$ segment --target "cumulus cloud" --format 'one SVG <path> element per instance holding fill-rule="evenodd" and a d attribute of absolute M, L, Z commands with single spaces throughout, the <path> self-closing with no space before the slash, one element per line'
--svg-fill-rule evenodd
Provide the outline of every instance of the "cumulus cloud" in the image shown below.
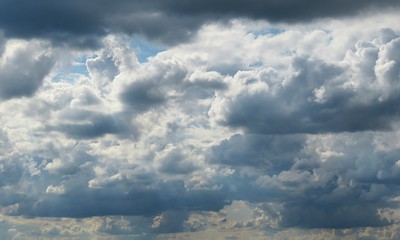
<path fill-rule="evenodd" d="M 224 96 L 216 100 L 210 115 L 216 116 L 218 123 L 233 127 L 241 127 L 253 133 L 275 134 L 310 133 L 376 130 L 387 130 L 391 128 L 391 123 L 397 119 L 399 112 L 397 105 L 397 84 L 394 79 L 398 79 L 397 60 L 391 53 L 396 52 L 398 39 L 396 35 L 388 43 L 367 42 L 357 42 L 355 52 L 349 51 L 343 60 L 335 64 L 328 63 L 323 60 L 305 56 L 294 56 L 286 74 L 280 78 L 276 76 L 261 78 L 257 76 L 257 71 L 250 71 L 246 73 L 255 80 L 251 82 L 246 82 L 249 77 L 243 74 L 235 74 L 235 81 L 242 81 L 243 90 L 228 99 Z M 264 87 L 257 90 L 252 89 L 262 84 Z"/>
<path fill-rule="evenodd" d="M 5 29 L 5 36 L 52 38 L 55 42 L 57 36 L 84 38 L 84 33 L 103 37 L 101 48 L 77 50 L 64 45 L 52 45 L 45 41 L 7 39 L 4 46 L 1 71 L 15 78 L 0 78 L 2 100 L 0 108 L 0 174 L 1 212 L 7 216 L 54 217 L 80 218 L 92 232 L 81 229 L 83 234 L 142 234 L 139 239 L 181 231 L 195 231 L 244 229 L 275 230 L 289 227 L 314 228 L 332 228 L 381 227 L 385 229 L 397 221 L 399 168 L 399 57 L 400 42 L 397 15 L 369 15 L 363 19 L 325 20 L 295 26 L 282 24 L 275 28 L 268 22 L 238 19 L 223 23 L 209 23 L 201 28 L 191 42 L 182 43 L 150 57 L 143 63 L 139 62 L 127 35 L 114 34 L 109 21 L 113 21 L 125 31 L 118 18 L 111 19 L 118 11 L 128 14 L 130 7 L 140 3 L 130 1 L 119 4 L 104 3 L 111 11 L 106 13 L 102 6 L 95 12 L 86 16 L 90 21 L 82 23 L 81 30 L 61 19 L 48 25 L 42 36 L 41 23 L 24 34 Z M 147 14 L 157 1 L 151 1 L 139 6 L 148 18 L 163 18 L 164 14 L 179 13 L 175 17 L 181 21 L 191 12 L 196 15 L 195 22 L 206 15 L 229 17 L 267 18 L 279 21 L 306 20 L 339 14 L 268 18 L 255 11 L 275 2 L 258 3 L 246 8 L 240 3 L 212 8 L 198 3 L 196 12 L 182 2 L 170 2 L 169 8 Z M 56 6 L 49 2 L 47 7 L 58 11 L 77 12 L 76 22 L 93 3 L 73 1 Z M 375 6 L 374 1 L 354 3 L 345 15 Z M 66 230 L 49 226 L 42 232 L 48 235 L 72 234 Z M 86 70 L 69 68 L 67 76 L 58 74 L 78 61 Z M 29 17 L 35 18 L 40 5 L 31 5 L 33 9 Z M 294 4 L 290 1 L 281 4 L 283 15 L 286 4 Z M 103 31 L 91 26 L 106 26 Z"/>
<path fill-rule="evenodd" d="M 4 51 L 1 56 L 0 71 L 0 98 L 5 100 L 20 97 L 30 97 L 36 92 L 41 85 L 45 76 L 49 73 L 54 63 L 54 59 L 49 51 L 39 42 L 34 42 L 32 43 L 20 41 L 10 41 L 6 43 Z"/>
<path fill-rule="evenodd" d="M 133 84 L 121 94 L 121 100 L 138 112 L 146 111 L 155 106 L 160 105 L 166 101 L 164 94 L 158 88 L 156 84 L 152 84 L 147 82 L 139 82 Z"/>

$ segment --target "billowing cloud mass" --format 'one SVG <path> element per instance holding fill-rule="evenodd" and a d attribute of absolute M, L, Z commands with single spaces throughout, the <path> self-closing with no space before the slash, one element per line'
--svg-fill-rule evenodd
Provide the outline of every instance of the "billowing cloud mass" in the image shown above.
<path fill-rule="evenodd" d="M 400 47 L 399 0 L 374 1 L 225 1 L 199 2 L 175 0 L 142 2 L 136 1 L 6 1 L 0 0 L 0 233 L 2 239 L 19 239 L 41 237 L 45 239 L 110 239 L 300 239 L 395 239 L 399 238 L 400 154 Z"/>

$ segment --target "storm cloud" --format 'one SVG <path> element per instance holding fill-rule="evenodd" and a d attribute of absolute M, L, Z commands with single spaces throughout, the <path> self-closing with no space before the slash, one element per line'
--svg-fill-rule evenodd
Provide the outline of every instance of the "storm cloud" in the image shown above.
<path fill-rule="evenodd" d="M 82 47 L 95 47 L 100 45 L 99 37 L 111 32 L 135 33 L 143 35 L 151 39 L 173 44 L 192 37 L 203 24 L 215 20 L 224 20 L 243 17 L 253 19 L 261 19 L 276 22 L 289 22 L 308 21 L 319 18 L 350 16 L 367 11 L 385 10 L 399 7 L 399 0 L 387 0 L 381 1 L 371 0 L 365 1 L 359 0 L 350 2 L 341 0 L 331 1 L 320 1 L 308 0 L 299 2 L 294 0 L 284 1 L 271 0 L 267 1 L 254 0 L 250 1 L 239 0 L 231 1 L 220 0 L 216 1 L 204 1 L 200 2 L 175 0 L 161 1 L 157 0 L 145 1 L 133 1 L 119 0 L 113 3 L 103 0 L 94 2 L 86 0 L 82 1 L 69 1 L 55 2 L 47 0 L 34 3 L 26 0 L 13 1 L 4 0 L 0 2 L 0 27 L 4 32 L 6 36 L 25 38 L 42 38 L 51 39 L 54 43 L 61 44 L 67 43 L 71 46 Z"/>

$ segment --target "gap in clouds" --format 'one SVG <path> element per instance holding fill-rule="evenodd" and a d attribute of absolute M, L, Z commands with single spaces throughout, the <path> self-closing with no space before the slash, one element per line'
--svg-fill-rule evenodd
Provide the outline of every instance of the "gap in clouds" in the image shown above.
<path fill-rule="evenodd" d="M 147 62 L 150 57 L 153 57 L 159 53 L 166 50 L 166 48 L 164 48 L 152 42 L 147 40 L 144 38 L 140 36 L 133 36 L 131 41 L 132 41 L 131 47 L 135 49 L 135 52 L 140 63 L 144 63 Z"/>

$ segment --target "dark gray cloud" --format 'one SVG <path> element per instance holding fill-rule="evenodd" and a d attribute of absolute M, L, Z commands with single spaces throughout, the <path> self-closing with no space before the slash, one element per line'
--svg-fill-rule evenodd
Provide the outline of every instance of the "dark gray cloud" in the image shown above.
<path fill-rule="evenodd" d="M 2 172 L 1 170 L 0 187 L 15 185 L 14 184 L 18 183 L 18 182 L 22 176 L 22 168 L 18 163 L 6 161 L 8 160 L 0 157 L 1 166 Z"/>
<path fill-rule="evenodd" d="M 360 203 L 360 201 L 356 201 L 353 203 L 349 203 L 341 202 L 340 204 L 332 205 L 322 205 L 317 201 L 312 201 L 306 202 L 296 201 L 296 202 L 285 204 L 285 209 L 283 217 L 282 227 L 292 227 L 315 228 L 341 228 L 374 227 L 378 227 L 391 224 L 391 222 L 385 219 L 380 219 L 377 215 L 377 208 L 385 206 L 378 203 Z"/>
<path fill-rule="evenodd" d="M 0 57 L 3 53 L 6 41 L 6 38 L 5 38 L 3 33 L 1 31 L 0 34 Z"/>
<path fill-rule="evenodd" d="M 212 148 L 211 160 L 225 165 L 236 171 L 231 174 L 214 180 L 223 185 L 222 191 L 228 199 L 243 200 L 255 203 L 265 202 L 274 203 L 280 206 L 275 209 L 265 208 L 266 213 L 271 216 L 278 214 L 281 216 L 280 227 L 326 228 L 348 228 L 372 226 L 382 226 L 391 224 L 393 220 L 382 218 L 379 214 L 380 209 L 395 207 L 396 203 L 390 200 L 398 196 L 400 172 L 398 157 L 399 150 L 381 150 L 371 141 L 374 133 L 350 133 L 331 136 L 330 140 L 319 138 L 313 143 L 302 144 L 301 137 L 295 135 L 273 136 L 234 136 L 229 140 L 224 140 L 217 146 Z M 248 170 L 248 166 L 253 166 L 255 170 Z M 274 155 L 275 150 L 282 154 Z"/>
<path fill-rule="evenodd" d="M 147 82 L 141 81 L 143 82 L 136 82 L 124 90 L 121 94 L 121 100 L 135 112 L 144 112 L 152 108 L 162 104 L 167 101 L 165 94 L 161 90 L 157 84 L 151 82 Z"/>
<path fill-rule="evenodd" d="M 110 116 L 98 116 L 100 117 L 95 117 L 91 123 L 75 124 L 62 124 L 57 127 L 58 130 L 65 133 L 71 137 L 76 138 L 91 138 L 100 137 L 106 134 L 115 134 L 119 133 L 123 131 L 123 129 L 120 129 Z"/>
<path fill-rule="evenodd" d="M 400 100 L 399 98 L 395 97 L 384 102 L 378 102 L 373 105 L 361 106 L 353 106 L 349 103 L 351 96 L 342 92 L 337 95 L 331 102 L 320 105 L 313 103 L 306 104 L 307 106 L 292 109 L 286 112 L 282 103 L 265 95 L 258 95 L 239 97 L 237 103 L 231 108 L 231 112 L 227 116 L 227 120 L 224 124 L 234 127 L 244 127 L 250 132 L 254 133 L 277 134 L 302 133 L 313 133 L 336 132 L 351 131 L 349 132 L 372 130 L 389 130 L 392 122 L 399 117 L 400 110 L 397 104 Z"/>
<path fill-rule="evenodd" d="M 228 15 L 242 17 L 246 17 L 276 21 L 306 21 L 323 17 L 335 17 L 353 14 L 370 8 L 394 6 L 398 6 L 399 1 L 395 0 L 387 0 L 383 1 L 369 0 L 368 1 L 358 0 L 350 2 L 344 0 L 326 1 L 306 0 L 301 2 L 294 0 L 278 1 L 280 0 L 270 0 L 266 1 L 254 0 L 249 1 L 243 0 L 227 1 L 229 0 L 205 1 L 199 2 L 180 0 L 169 0 L 164 4 L 172 12 L 177 12 L 183 14 L 206 14 L 215 13 L 218 15 Z"/>
<path fill-rule="evenodd" d="M 159 159 L 160 164 L 159 169 L 162 172 L 170 174 L 187 174 L 192 172 L 198 168 L 195 164 L 196 164 L 195 161 L 194 154 L 186 154 L 181 151 L 182 150 L 176 149 L 172 149 Z"/>
<path fill-rule="evenodd" d="M 381 218 L 378 213 L 378 209 L 392 206 L 390 199 L 398 195 L 398 182 L 399 172 L 393 174 L 393 169 L 397 169 L 397 161 L 398 151 L 392 152 L 384 152 L 373 150 L 373 146 L 368 142 L 368 134 L 358 139 L 359 143 L 354 143 L 347 147 L 341 143 L 337 143 L 336 147 L 344 149 L 341 156 L 332 156 L 325 162 L 316 167 L 309 168 L 305 178 L 301 181 L 297 185 L 305 195 L 288 198 L 284 204 L 283 219 L 282 226 L 316 227 L 323 228 L 344 228 L 387 225 L 391 223 L 391 220 Z M 351 152 L 355 149 L 360 150 L 360 155 L 356 156 Z M 320 176 L 318 182 L 313 182 L 312 177 Z M 295 166 L 292 171 L 297 168 Z"/>
<path fill-rule="evenodd" d="M 43 1 L 40 3 L 35 3 L 23 0 L 17 2 L 5 0 L 0 2 L 1 14 L 1 27 L 7 36 L 27 38 L 31 38 L 40 37 L 53 39 L 57 42 L 66 40 L 76 44 L 84 45 L 93 45 L 93 41 L 97 41 L 93 36 L 98 35 L 105 32 L 100 23 L 102 14 L 104 14 L 104 10 L 97 13 L 95 6 L 88 1 L 84 2 L 75 1 L 69 2 L 65 1 L 57 3 L 50 1 Z M 104 5 L 105 9 L 110 6 Z M 102 4 L 106 4 L 104 0 Z"/>
<path fill-rule="evenodd" d="M 50 39 L 57 44 L 62 44 L 66 43 L 75 47 L 96 47 L 100 45 L 98 37 L 104 35 L 109 32 L 121 31 L 127 33 L 136 33 L 145 35 L 150 38 L 159 38 L 166 42 L 175 42 L 179 39 L 186 38 L 190 34 L 190 30 L 199 26 L 197 22 L 191 24 L 192 20 L 186 21 L 180 21 L 180 18 L 169 17 L 162 9 L 161 2 L 155 1 L 144 2 L 140 1 L 130 1 L 122 0 L 112 3 L 103 0 L 94 2 L 92 1 L 64 1 L 57 3 L 46 0 L 39 3 L 33 3 L 29 1 L 23 0 L 15 2 L 14 1 L 2 0 L 0 3 L 0 28 L 4 30 L 5 35 L 10 37 L 31 38 L 43 38 Z"/>
<path fill-rule="evenodd" d="M 4 63 L 0 65 L 0 99 L 8 99 L 22 97 L 30 97 L 37 91 L 42 84 L 44 78 L 50 71 L 54 64 L 54 58 L 49 54 L 43 53 L 38 56 L 34 49 L 30 49 L 38 46 L 25 46 L 17 48 L 13 54 L 4 59 Z"/>
<path fill-rule="evenodd" d="M 307 21 L 317 18 L 330 17 L 351 16 L 365 10 L 382 9 L 389 7 L 398 7 L 399 0 L 370 0 L 366 1 L 358 0 L 349 2 L 344 0 L 326 1 L 307 0 L 301 2 L 293 0 L 282 1 L 274 0 L 265 1 L 257 0 L 248 1 L 240 0 L 230 1 L 224 0 L 199 2 L 195 1 L 173 0 L 163 1 L 157 0 L 145 1 L 135 1 L 119 0 L 112 3 L 104 0 L 94 1 L 85 0 L 80 2 L 76 0 L 56 2 L 48 0 L 33 3 L 26 0 L 13 1 L 3 0 L 0 3 L 0 28 L 9 36 L 27 38 L 39 37 L 52 39 L 56 43 L 68 43 L 73 46 L 80 47 L 95 46 L 99 44 L 96 37 L 112 32 L 118 31 L 141 34 L 152 39 L 156 39 L 169 43 L 179 42 L 193 35 L 202 24 L 214 20 L 228 19 L 234 17 L 243 17 L 276 21 L 292 22 L 297 21 Z"/>
<path fill-rule="evenodd" d="M 20 215 L 36 217 L 67 217 L 80 218 L 96 216 L 119 215 L 130 215 L 152 217 L 163 214 L 165 218 L 154 231 L 159 232 L 165 232 L 176 231 L 180 229 L 189 211 L 219 211 L 226 203 L 226 199 L 223 193 L 217 190 L 188 190 L 182 180 L 165 180 L 161 174 L 147 173 L 134 164 L 124 166 L 122 172 L 118 162 L 108 158 L 102 159 L 90 153 L 90 147 L 82 142 L 62 150 L 53 151 L 54 145 L 45 145 L 41 151 L 37 151 L 34 157 L 27 155 L 17 155 L 0 157 L 0 166 L 2 170 L 0 177 L 0 192 L 3 196 L 0 202 L 4 214 L 11 215 Z M 96 170 L 102 168 L 106 171 L 96 177 Z M 15 193 L 10 186 L 18 187 L 21 192 Z M 174 220 L 167 216 L 181 217 Z M 98 184 L 92 182 L 96 180 Z"/>
<path fill-rule="evenodd" d="M 79 218 L 95 216 L 116 215 L 131 215 L 154 216 L 166 211 L 217 211 L 223 208 L 226 202 L 222 194 L 217 191 L 211 191 L 200 190 L 186 191 L 181 182 L 170 181 L 160 185 L 155 189 L 142 189 L 136 186 L 131 186 L 132 189 L 124 193 L 114 186 L 103 188 L 88 188 L 84 186 L 77 187 L 73 192 L 60 195 L 46 195 L 43 199 L 36 202 L 30 202 L 25 208 L 21 208 L 19 214 L 31 216 L 54 217 L 70 217 Z"/>
<path fill-rule="evenodd" d="M 107 134 L 114 134 L 119 135 L 123 137 L 130 137 L 134 138 L 137 137 L 138 133 L 132 125 L 120 114 L 109 115 L 86 111 L 81 111 L 77 110 L 72 112 L 69 114 L 63 114 L 65 118 L 73 121 L 73 123 L 61 123 L 55 126 L 48 127 L 49 131 L 50 130 L 58 131 L 64 133 L 70 137 L 78 139 L 84 139 L 101 137 Z"/>
<path fill-rule="evenodd" d="M 247 134 L 245 135 L 234 135 L 228 140 L 224 140 L 217 146 L 213 147 L 210 161 L 219 164 L 225 164 L 229 166 L 251 166 L 257 169 L 261 169 L 268 174 L 279 172 L 290 169 L 294 163 L 295 159 L 301 156 L 301 151 L 304 146 L 304 136 L 284 136 L 262 135 L 257 135 Z"/>
<path fill-rule="evenodd" d="M 184 221 L 187 220 L 187 219 L 189 215 L 187 211 L 169 211 L 165 212 L 161 215 L 154 218 L 152 228 L 155 229 L 155 232 L 162 233 L 169 233 L 180 232 L 184 231 Z"/>
<path fill-rule="evenodd" d="M 142 72 L 138 71 L 138 76 L 129 76 L 129 83 L 121 89 L 119 96 L 120 100 L 124 103 L 128 112 L 139 113 L 145 112 L 165 104 L 170 99 L 175 97 L 173 92 L 179 89 L 180 85 L 185 78 L 188 72 L 187 68 L 178 62 L 168 63 L 159 60 L 154 62 L 154 65 L 146 65 Z"/>

